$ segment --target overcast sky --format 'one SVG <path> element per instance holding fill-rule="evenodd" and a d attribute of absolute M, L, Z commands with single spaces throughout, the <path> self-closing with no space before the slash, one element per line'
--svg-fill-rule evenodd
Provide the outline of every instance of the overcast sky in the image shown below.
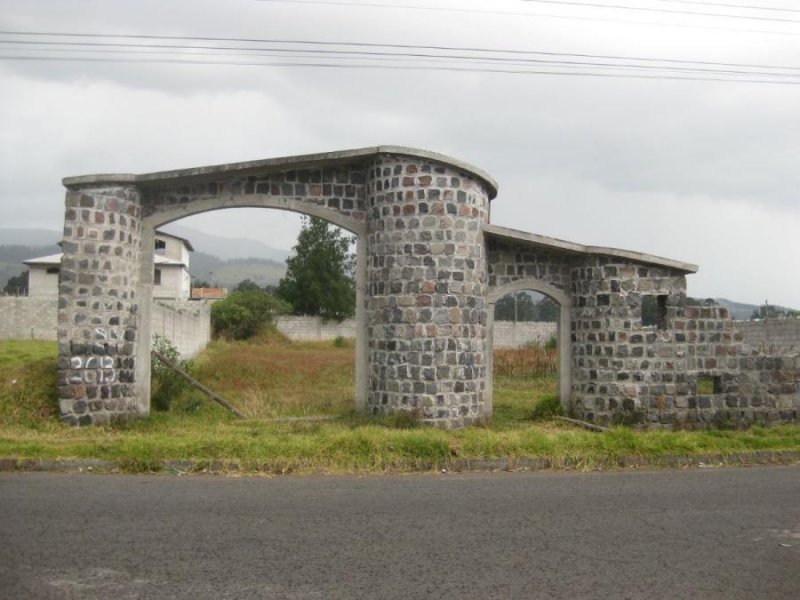
<path fill-rule="evenodd" d="M 374 63 L 406 69 L 271 66 L 229 63 L 308 62 L 364 67 L 365 57 L 339 54 L 316 58 L 297 50 L 334 48 L 316 45 L 269 45 L 284 55 L 278 57 L 235 48 L 265 47 L 262 43 L 126 38 L 61 37 L 0 34 L 0 157 L 0 226 L 62 228 L 64 176 L 106 172 L 143 172 L 387 144 L 411 146 L 444 153 L 486 170 L 501 184 L 492 208 L 493 223 L 582 243 L 630 249 L 699 264 L 700 272 L 689 277 L 689 295 L 800 307 L 800 19 L 800 4 L 790 0 L 695 2 L 671 0 L 595 0 L 591 3 L 641 9 L 574 6 L 582 2 L 406 0 L 331 0 L 327 2 L 236 0 L 0 0 L 0 29 L 6 32 L 45 32 L 339 42 L 525 51 L 562 54 L 490 54 L 464 50 L 447 51 L 451 58 L 395 58 L 373 55 Z M 214 211 L 180 223 L 218 235 L 255 238 L 275 247 L 291 248 L 299 228 L 298 216 L 271 210 Z M 157 49 L 161 54 L 140 54 L 142 46 L 65 46 L 63 42 L 208 46 L 212 50 Z M 398 48 L 348 46 L 348 51 L 396 52 Z M 507 62 L 509 58 L 556 61 L 562 64 Z M 405 53 L 442 55 L 442 50 L 413 48 Z M 733 79 L 739 81 L 685 80 L 674 77 Z M 771 10 L 726 7 L 741 3 Z M 195 63 L 142 62 L 142 58 Z M 651 69 L 620 69 L 633 64 Z"/>

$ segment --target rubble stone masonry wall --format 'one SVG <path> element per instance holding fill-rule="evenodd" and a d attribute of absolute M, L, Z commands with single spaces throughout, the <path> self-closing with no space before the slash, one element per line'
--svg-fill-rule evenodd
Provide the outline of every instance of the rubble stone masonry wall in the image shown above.
<path fill-rule="evenodd" d="M 135 389 L 138 300 L 135 293 L 140 271 L 140 240 L 141 230 L 139 196 L 138 189 L 129 185 L 109 185 L 84 189 L 77 187 L 67 191 L 62 264 L 59 277 L 58 333 L 59 347 L 59 400 L 62 419 L 73 424 L 103 423 L 114 419 L 146 413 L 149 399 L 137 399 Z"/>
<path fill-rule="evenodd" d="M 455 169 L 428 161 L 398 156 L 384 156 L 376 159 L 370 170 L 368 179 L 367 288 L 367 332 L 370 372 L 368 404 L 374 414 L 405 410 L 418 411 L 426 421 L 448 427 L 459 427 L 483 418 L 486 385 L 487 321 L 487 276 L 482 228 L 488 213 L 488 190 L 473 178 Z"/>

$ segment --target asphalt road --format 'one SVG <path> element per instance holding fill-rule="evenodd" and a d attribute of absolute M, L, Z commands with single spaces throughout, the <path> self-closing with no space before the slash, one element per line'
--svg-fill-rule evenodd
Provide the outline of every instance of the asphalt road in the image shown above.
<path fill-rule="evenodd" d="M 800 598 L 800 466 L 582 473 L 491 474 L 410 476 L 245 478 L 31 474 L 0 474 L 0 598 L 264 598 L 268 599 L 343 598 L 395 599 L 428 598 L 694 598 L 713 599 Z"/>

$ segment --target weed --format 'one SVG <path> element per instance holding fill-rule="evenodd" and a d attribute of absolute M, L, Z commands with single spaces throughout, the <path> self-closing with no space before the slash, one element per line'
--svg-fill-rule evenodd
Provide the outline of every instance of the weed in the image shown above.
<path fill-rule="evenodd" d="M 558 396 L 553 394 L 548 394 L 541 396 L 540 400 L 535 404 L 531 413 L 531 418 L 535 420 L 549 419 L 555 416 L 563 415 L 562 407 Z"/>
<path fill-rule="evenodd" d="M 400 410 L 385 416 L 380 419 L 380 423 L 387 427 L 395 429 L 414 429 L 420 427 L 422 423 L 419 411 L 410 411 Z"/>
<path fill-rule="evenodd" d="M 151 360 L 151 405 L 155 410 L 164 411 L 169 410 L 172 401 L 190 388 L 190 384 L 173 370 L 152 355 Z M 187 372 L 191 371 L 191 365 L 181 359 L 179 352 L 169 339 L 156 335 L 153 341 L 153 350 L 161 354 L 174 365 Z"/>

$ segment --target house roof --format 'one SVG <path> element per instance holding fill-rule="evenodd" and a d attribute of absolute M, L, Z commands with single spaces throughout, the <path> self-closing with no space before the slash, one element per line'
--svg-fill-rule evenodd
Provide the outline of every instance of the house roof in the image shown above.
<path fill-rule="evenodd" d="M 27 265 L 34 266 L 38 265 L 49 266 L 60 265 L 63 254 L 61 253 L 51 255 L 29 259 L 21 262 Z M 184 263 L 158 255 L 154 256 L 154 264 L 161 266 L 177 266 L 179 267 L 186 266 Z"/>
<path fill-rule="evenodd" d="M 195 251 L 191 243 L 188 239 L 169 233 L 165 232 L 161 230 L 156 230 L 155 234 L 157 238 L 159 236 L 166 237 L 178 240 L 182 242 L 186 246 L 189 251 Z"/>
<path fill-rule="evenodd" d="M 24 264 L 33 266 L 34 265 L 44 265 L 48 266 L 57 265 L 61 264 L 62 253 L 58 253 L 52 255 L 44 256 L 30 259 L 22 261 Z"/>
<path fill-rule="evenodd" d="M 216 288 L 194 287 L 191 290 L 191 299 L 222 299 L 226 297 L 227 293 L 227 288 Z"/>

